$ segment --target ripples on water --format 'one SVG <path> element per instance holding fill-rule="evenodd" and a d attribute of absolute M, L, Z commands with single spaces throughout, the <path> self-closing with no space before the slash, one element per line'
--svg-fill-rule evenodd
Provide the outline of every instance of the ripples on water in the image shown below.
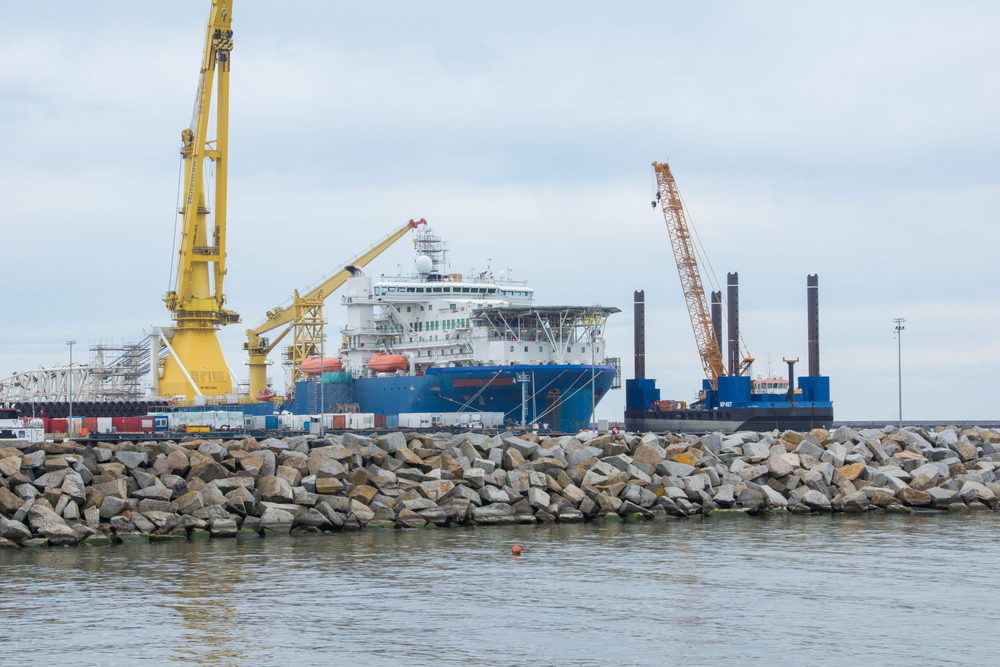
<path fill-rule="evenodd" d="M 0 664 L 7 665 L 420 665 L 644 665 L 740 663 L 770 665 L 996 665 L 1000 620 L 995 583 L 998 518 L 992 513 L 969 515 L 789 517 L 644 522 L 640 523 L 495 527 L 398 531 L 379 530 L 331 535 L 0 552 Z M 512 544 L 522 545 L 522 557 L 510 556 Z"/>

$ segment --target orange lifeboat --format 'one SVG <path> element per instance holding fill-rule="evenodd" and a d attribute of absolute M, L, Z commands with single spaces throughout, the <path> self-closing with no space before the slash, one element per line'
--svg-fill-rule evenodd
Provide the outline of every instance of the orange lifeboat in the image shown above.
<path fill-rule="evenodd" d="M 406 370 L 408 366 L 407 358 L 403 355 L 389 355 L 380 353 L 373 356 L 369 362 L 368 366 L 371 371 L 379 373 L 401 371 Z"/>
<path fill-rule="evenodd" d="M 321 359 L 318 357 L 308 357 L 301 363 L 301 369 L 302 373 L 308 376 L 312 376 L 317 375 L 323 372 L 339 372 L 343 370 L 343 363 L 341 359 L 334 357 Z"/>

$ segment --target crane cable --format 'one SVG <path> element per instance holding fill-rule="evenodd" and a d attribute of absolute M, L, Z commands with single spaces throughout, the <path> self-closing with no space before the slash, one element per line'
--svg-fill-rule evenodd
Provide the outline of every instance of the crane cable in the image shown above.
<path fill-rule="evenodd" d="M 695 251 L 704 261 L 708 268 L 708 275 L 711 286 L 716 291 L 720 293 L 722 303 L 727 305 L 727 302 L 711 263 L 698 233 L 691 214 L 678 188 L 678 196 L 680 200 L 688 219 L 689 226 L 694 233 L 696 243 L 694 247 Z M 750 357 L 749 350 L 741 330 L 738 334 L 743 347 L 744 357 Z M 727 308 L 722 308 L 722 318 L 728 322 Z M 721 354 L 721 341 L 717 341 L 720 348 Z"/>
<path fill-rule="evenodd" d="M 176 247 L 177 235 L 176 237 L 177 227 L 177 223 L 180 207 L 181 188 L 182 178 L 183 156 L 179 156 L 177 191 L 175 198 L 175 214 L 173 234 L 172 247 L 170 258 L 170 267 L 168 275 L 168 291 L 170 291 L 172 282 L 174 278 L 173 269 L 173 263 Z"/>

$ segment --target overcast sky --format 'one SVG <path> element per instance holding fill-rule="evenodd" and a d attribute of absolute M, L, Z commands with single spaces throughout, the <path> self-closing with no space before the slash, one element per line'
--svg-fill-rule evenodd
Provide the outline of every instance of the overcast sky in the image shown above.
<path fill-rule="evenodd" d="M 608 328 L 609 354 L 621 357 L 626 377 L 632 377 L 632 291 L 647 290 L 647 376 L 657 378 L 663 397 L 692 401 L 702 374 L 661 212 L 650 207 L 653 161 L 669 161 L 717 276 L 740 272 L 742 330 L 759 372 L 784 371 L 781 357 L 806 357 L 806 274 L 820 274 L 822 371 L 830 376 L 837 419 L 893 420 L 897 417 L 897 352 L 892 317 L 906 317 L 902 350 L 904 419 L 1000 419 L 995 382 L 1000 373 L 1000 297 L 997 286 L 1000 83 L 1000 8 L 994 3 L 479 3 L 267 3 L 242 0 L 235 5 L 231 97 L 227 297 L 245 322 L 219 333 L 227 359 L 244 376 L 243 331 L 276 305 L 411 218 L 425 217 L 451 244 L 453 268 L 511 269 L 515 278 L 530 279 L 539 304 L 607 304 L 623 309 Z M 171 323 L 160 298 L 168 287 L 181 132 L 190 121 L 210 2 L 4 2 L 0 27 L 0 200 L 5 270 L 0 299 L 0 376 L 69 359 L 65 343 L 142 337 L 143 328 Z M 404 240 L 369 267 L 375 275 L 412 264 L 412 244 Z M 599 407 L 599 417 L 621 418 L 625 392 L 612 392 Z M 333 296 L 326 311 L 332 327 L 344 326 L 343 309 Z"/>

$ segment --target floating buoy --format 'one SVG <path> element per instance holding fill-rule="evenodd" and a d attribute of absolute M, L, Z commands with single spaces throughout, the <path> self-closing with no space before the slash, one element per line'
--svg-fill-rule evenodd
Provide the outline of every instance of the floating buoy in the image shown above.
<path fill-rule="evenodd" d="M 521 551 L 520 547 L 518 545 L 514 545 L 512 548 L 512 553 L 515 555 L 520 555 Z"/>

